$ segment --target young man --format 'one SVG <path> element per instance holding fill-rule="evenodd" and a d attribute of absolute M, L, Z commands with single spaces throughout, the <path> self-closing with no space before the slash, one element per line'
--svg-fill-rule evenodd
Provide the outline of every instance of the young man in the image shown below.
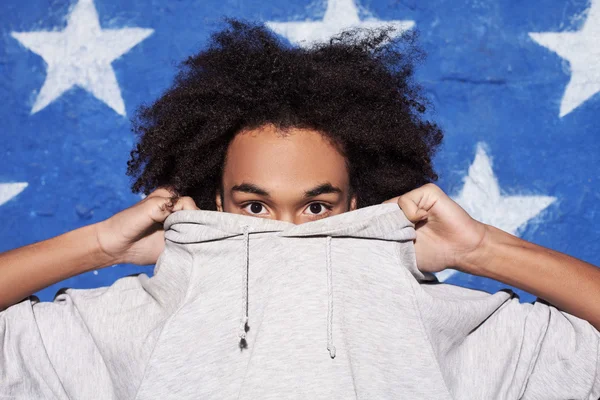
<path fill-rule="evenodd" d="M 82 272 L 118 263 L 154 264 L 166 247 L 162 222 L 175 211 L 200 209 L 255 216 L 299 224 L 386 202 L 397 203 L 410 221 L 416 225 L 415 258 L 420 271 L 433 272 L 452 267 L 468 273 L 485 276 L 519 287 L 600 328 L 600 271 L 593 265 L 530 243 L 476 221 L 432 183 L 437 177 L 430 161 L 443 136 L 438 128 L 420 117 L 425 110 L 416 87 L 410 79 L 412 73 L 411 36 L 394 42 L 385 31 L 363 36 L 349 31 L 330 43 L 306 50 L 284 46 L 265 28 L 231 21 L 229 29 L 216 34 L 208 49 L 186 60 L 174 86 L 152 105 L 141 109 L 134 126 L 141 139 L 129 160 L 129 174 L 137 177 L 132 189 L 149 194 L 144 200 L 104 221 L 0 255 L 0 308 L 5 308 L 45 286 Z"/>

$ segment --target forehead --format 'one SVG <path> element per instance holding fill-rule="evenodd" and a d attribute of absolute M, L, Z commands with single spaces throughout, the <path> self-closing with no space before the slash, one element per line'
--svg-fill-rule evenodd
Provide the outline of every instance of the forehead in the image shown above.
<path fill-rule="evenodd" d="M 306 129 L 292 128 L 282 131 L 271 125 L 267 125 L 255 129 L 243 131 L 236 135 L 228 148 L 223 178 L 225 186 L 230 186 L 244 182 L 254 183 L 270 189 L 282 188 L 300 191 L 326 181 L 336 185 L 344 186 L 348 184 L 348 175 L 344 156 L 339 151 L 330 141 L 317 131 Z"/>

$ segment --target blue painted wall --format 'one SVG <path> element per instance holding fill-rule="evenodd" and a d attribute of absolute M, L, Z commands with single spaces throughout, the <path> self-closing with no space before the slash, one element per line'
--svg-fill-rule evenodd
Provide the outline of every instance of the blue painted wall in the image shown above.
<path fill-rule="evenodd" d="M 564 116 L 559 115 L 561 102 L 572 73 L 571 62 L 535 41 L 529 33 L 575 31 L 593 27 L 594 9 L 600 8 L 600 2 L 545 0 L 529 1 L 455 0 L 346 0 L 359 6 L 359 19 L 410 20 L 420 32 L 421 43 L 428 55 L 417 73 L 435 109 L 432 116 L 445 130 L 445 143 L 436 159 L 440 186 L 453 197 L 459 194 L 475 157 L 478 142 L 483 144 L 503 196 L 552 196 L 555 201 L 521 225 L 517 232 L 523 238 L 600 265 L 600 136 L 598 131 L 600 96 L 592 95 Z M 95 7 L 101 29 L 146 28 L 153 32 L 111 63 L 126 110 L 123 116 L 88 91 L 76 86 L 65 91 L 41 110 L 31 113 L 48 75 L 48 63 L 16 37 L 15 33 L 65 30 L 78 0 L 5 0 L 0 13 L 0 153 L 3 162 L 0 166 L 0 212 L 0 252 L 25 245 L 104 219 L 140 200 L 139 194 L 131 194 L 125 165 L 135 140 L 128 123 L 137 106 L 157 98 L 173 79 L 176 63 L 201 48 L 210 33 L 221 26 L 222 15 L 262 21 L 286 21 L 322 20 L 327 10 L 327 0 L 258 1 L 254 0 L 197 1 L 81 0 L 80 5 Z M 43 300 L 50 300 L 61 287 L 85 288 L 108 285 L 120 277 L 139 272 L 152 273 L 152 266 L 117 265 L 70 279 L 36 293 Z M 455 274 L 447 282 L 493 292 L 506 286 L 483 278 Z M 585 77 L 591 86 L 600 84 L 600 58 L 588 57 L 589 70 Z M 600 52 L 591 44 L 588 50 L 592 55 Z M 522 292 L 524 301 L 534 298 Z"/>

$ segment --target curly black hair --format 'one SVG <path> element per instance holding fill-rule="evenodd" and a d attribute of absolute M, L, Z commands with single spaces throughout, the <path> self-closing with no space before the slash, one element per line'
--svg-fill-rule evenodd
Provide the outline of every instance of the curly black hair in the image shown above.
<path fill-rule="evenodd" d="M 283 130 L 292 127 L 312 129 L 322 133 L 340 148 L 347 161 L 352 192 L 357 196 L 357 207 L 374 205 L 438 179 L 432 165 L 432 158 L 443 137 L 439 126 L 423 119 L 426 104 L 421 87 L 413 82 L 414 64 L 423 56 L 415 42 L 417 34 L 413 31 L 394 36 L 392 27 L 375 30 L 352 29 L 335 36 L 328 42 L 305 48 L 288 45 L 263 25 L 228 18 L 226 28 L 213 34 L 206 48 L 182 62 L 173 86 L 151 105 L 141 105 L 132 121 L 132 129 L 140 138 L 128 161 L 127 175 L 135 177 L 131 191 L 147 194 L 159 187 L 168 187 L 178 196 L 191 196 L 200 209 L 216 210 L 215 194 L 221 187 L 223 165 L 229 143 L 238 132 L 271 123 Z"/>

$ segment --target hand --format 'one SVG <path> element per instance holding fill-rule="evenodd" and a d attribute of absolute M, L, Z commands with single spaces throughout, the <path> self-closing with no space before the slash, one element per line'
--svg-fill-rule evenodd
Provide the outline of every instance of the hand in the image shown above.
<path fill-rule="evenodd" d="M 430 272 L 438 272 L 448 268 L 452 268 L 472 273 L 474 271 L 465 271 L 463 267 L 471 264 L 470 260 L 483 245 L 487 230 L 486 225 L 470 217 L 467 212 L 449 197 L 436 185 L 430 183 L 404 194 L 384 202 L 385 203 L 396 202 L 403 211 L 409 220 L 415 224 L 416 234 L 415 246 L 417 266 L 421 271 Z"/>
<path fill-rule="evenodd" d="M 97 240 L 101 251 L 113 259 L 115 263 L 129 263 L 141 265 L 155 264 L 164 249 L 164 233 L 163 224 L 165 220 L 171 213 L 181 210 L 199 210 L 191 197 L 186 196 L 180 197 L 173 205 L 174 195 L 165 188 L 158 188 L 141 201 L 130 207 L 97 224 Z"/>

